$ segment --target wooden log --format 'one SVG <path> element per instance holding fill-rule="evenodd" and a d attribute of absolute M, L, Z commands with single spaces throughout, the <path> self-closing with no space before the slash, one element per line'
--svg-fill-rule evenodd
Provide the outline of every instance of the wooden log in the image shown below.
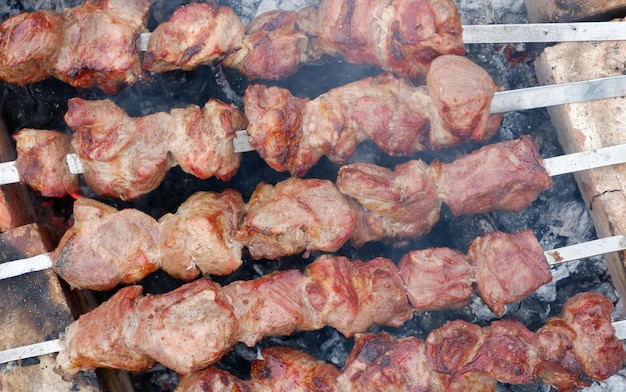
<path fill-rule="evenodd" d="M 566 153 L 590 150 L 596 148 L 626 143 L 626 98 L 622 97 L 551 107 L 548 111 L 558 134 L 559 141 Z M 535 62 L 535 70 L 540 84 L 561 83 L 623 74 L 626 69 L 626 42 L 562 43 L 545 49 Z M 592 216 L 598 236 L 602 237 L 626 233 L 626 164 L 580 172 L 575 175 L 579 188 Z M 625 252 L 608 254 L 605 259 L 614 284 L 621 298 L 626 298 L 626 285 Z"/>

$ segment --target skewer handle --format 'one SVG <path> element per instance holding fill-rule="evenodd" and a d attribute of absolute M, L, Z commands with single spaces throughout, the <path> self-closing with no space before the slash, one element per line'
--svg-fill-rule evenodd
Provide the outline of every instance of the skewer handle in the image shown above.
<path fill-rule="evenodd" d="M 20 182 L 20 178 L 19 173 L 15 164 L 15 161 L 6 162 L 0 163 L 0 185 L 16 183 Z"/>
<path fill-rule="evenodd" d="M 52 258 L 51 260 L 52 253 L 51 252 L 32 257 L 8 262 L 0 264 L 0 280 L 10 278 L 32 272 L 44 270 L 50 268 L 52 265 Z"/>
<path fill-rule="evenodd" d="M 547 23 L 525 24 L 501 24 L 463 25 L 463 40 L 464 44 L 483 43 L 513 43 L 542 42 L 546 43 L 555 42 L 605 41 L 610 40 L 626 40 L 626 25 L 618 25 L 614 22 L 581 22 L 577 23 Z"/>
<path fill-rule="evenodd" d="M 626 162 L 626 144 L 615 145 L 615 146 L 600 148 L 582 152 L 567 154 L 551 158 L 547 158 L 543 160 L 544 167 L 550 176 L 576 172 L 584 170 L 608 166 Z"/>

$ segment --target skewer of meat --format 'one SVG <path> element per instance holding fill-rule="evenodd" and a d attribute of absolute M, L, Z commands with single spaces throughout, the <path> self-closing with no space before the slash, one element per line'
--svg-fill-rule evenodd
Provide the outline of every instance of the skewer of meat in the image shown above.
<path fill-rule="evenodd" d="M 235 131 L 244 127 L 245 120 L 240 112 L 231 106 L 212 99 L 202 109 L 193 105 L 183 109 L 173 109 L 168 113 L 156 113 L 142 117 L 132 117 L 108 100 L 88 101 L 76 98 L 70 100 L 65 118 L 67 123 L 75 132 L 72 138 L 59 133 L 22 130 L 16 134 L 18 160 L 12 168 L 15 173 L 0 164 L 0 178 L 10 177 L 9 182 L 23 180 L 47 196 L 57 196 L 78 191 L 78 178 L 70 173 L 85 172 L 85 179 L 97 193 L 129 199 L 146 193 L 155 188 L 172 165 L 179 164 L 183 170 L 202 179 L 214 176 L 227 180 L 236 172 L 241 156 L 237 152 L 250 150 L 247 139 L 272 168 L 303 176 L 324 153 L 337 162 L 343 162 L 351 155 L 359 142 L 369 138 L 391 155 L 405 156 L 421 150 L 456 144 L 463 140 L 486 140 L 496 129 L 490 124 L 500 116 L 489 114 L 489 101 L 493 105 L 497 98 L 486 73 L 464 59 L 453 56 L 442 56 L 436 61 L 462 67 L 467 78 L 443 77 L 435 71 L 430 87 L 413 87 L 389 74 L 367 79 L 334 89 L 311 101 L 294 97 L 286 90 L 256 85 L 247 90 L 245 112 L 251 123 L 248 128 L 249 137 Z M 80 160 L 66 153 L 72 150 L 78 153 Z M 531 90 L 512 90 L 527 93 Z M 405 105 L 414 101 L 416 106 Z"/>
<path fill-rule="evenodd" d="M 0 80 L 22 85 L 36 82 L 53 76 L 75 87 L 88 88 L 96 85 L 106 93 L 115 94 L 124 84 L 133 84 L 144 77 L 140 59 L 140 51 L 136 44 L 137 37 L 145 30 L 150 4 L 149 0 L 85 0 L 82 4 L 75 7 L 67 8 L 61 13 L 46 10 L 20 14 L 6 20 L 0 24 Z"/>
<path fill-rule="evenodd" d="M 68 377 L 76 376 L 79 371 L 102 367 L 119 368 L 135 371 L 149 369 L 157 362 L 183 375 L 204 368 L 219 359 L 239 341 L 251 346 L 264 337 L 288 335 L 297 331 L 318 329 L 325 325 L 332 326 L 348 337 L 364 331 L 374 324 L 393 326 L 399 326 L 411 317 L 413 311 L 408 305 L 405 289 L 411 291 L 390 259 L 376 258 L 366 262 L 351 262 L 343 257 L 321 256 L 302 272 L 295 270 L 276 272 L 251 281 L 237 281 L 223 287 L 203 279 L 184 285 L 168 294 L 143 296 L 141 286 L 124 287 L 96 309 L 82 316 L 68 327 L 60 342 L 60 353 L 57 359 L 57 370 Z M 613 330 L 594 324 L 602 335 L 599 341 L 614 334 Z M 439 359 L 438 364 L 449 373 L 452 368 L 444 361 L 454 360 L 454 356 Z M 561 336 L 550 335 L 545 338 L 566 345 Z M 587 315 L 595 317 L 602 313 L 593 308 Z M 576 338 L 575 334 L 561 328 L 560 333 Z M 505 240 L 519 241 L 528 234 L 516 238 L 510 237 Z M 477 355 L 479 364 L 488 357 Z M 444 351 L 434 351 L 439 355 L 451 355 Z M 438 293 L 444 291 L 446 287 L 435 287 Z M 559 357 L 552 351 L 553 359 L 558 361 Z M 495 240 L 504 238 L 494 235 Z M 467 370 L 476 370 L 470 365 Z M 448 281 L 449 286 L 457 283 Z"/>
<path fill-rule="evenodd" d="M 612 306 L 610 301 L 598 293 L 583 293 L 570 298 L 564 305 L 560 314 L 549 319 L 543 327 L 533 333 L 515 320 L 496 321 L 483 328 L 461 320 L 451 321 L 430 333 L 424 341 L 414 337 L 395 338 L 386 333 L 356 335 L 354 347 L 348 357 L 342 371 L 333 365 L 318 360 L 311 355 L 293 348 L 276 346 L 261 349 L 261 358 L 252 361 L 250 380 L 242 380 L 224 371 L 212 367 L 183 376 L 175 392 L 226 391 L 307 391 L 312 390 L 335 391 L 402 391 L 411 390 L 463 392 L 476 391 L 495 391 L 496 382 L 516 384 L 533 384 L 541 381 L 561 391 L 570 391 L 610 377 L 622 367 L 626 354 L 610 326 Z"/>
<path fill-rule="evenodd" d="M 201 274 L 228 274 L 241 265 L 242 247 L 246 247 L 253 259 L 272 259 L 304 252 L 305 258 L 312 251 L 335 252 L 349 241 L 357 248 L 370 241 L 386 241 L 397 244 L 426 235 L 438 220 L 442 201 L 456 214 L 473 214 L 496 210 L 519 211 L 535 200 L 539 193 L 553 185 L 531 137 L 523 137 L 517 140 L 490 145 L 449 163 L 435 161 L 430 167 L 420 161 L 410 161 L 391 170 L 371 164 L 359 163 L 341 167 L 335 184 L 327 180 L 290 178 L 275 185 L 260 183 L 245 206 L 240 195 L 232 189 L 219 195 L 211 193 L 194 195 L 180 207 L 178 213 L 164 216 L 157 222 L 146 214 L 131 209 L 119 211 L 101 203 L 82 198 L 75 203 L 75 224 L 63 237 L 54 255 L 36 266 L 29 261 L 16 261 L 0 266 L 0 276 L 5 278 L 35 270 L 53 267 L 57 273 L 74 287 L 98 289 L 112 288 L 120 283 L 134 283 L 160 267 L 178 279 L 191 280 Z M 116 236 L 143 237 L 143 241 L 119 241 Z M 98 276 L 84 271 L 100 270 Z"/>

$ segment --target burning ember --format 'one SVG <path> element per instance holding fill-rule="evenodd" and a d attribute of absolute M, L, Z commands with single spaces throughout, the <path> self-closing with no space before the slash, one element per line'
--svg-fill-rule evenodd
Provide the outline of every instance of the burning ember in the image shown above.
<path fill-rule="evenodd" d="M 123 88 L 116 95 L 108 95 L 97 89 L 75 89 L 53 78 L 24 87 L 2 83 L 4 101 L 2 110 L 11 133 L 23 128 L 54 129 L 70 133 L 63 119 L 70 98 L 93 100 L 108 98 L 134 117 L 194 104 L 203 106 L 210 97 L 239 106 L 249 81 L 235 70 L 206 66 L 190 71 L 174 71 L 150 75 L 147 81 Z M 555 185 L 521 212 L 493 212 L 469 216 L 455 216 L 448 207 L 443 207 L 440 220 L 426 237 L 393 247 L 375 241 L 357 249 L 345 244 L 335 253 L 353 260 L 368 260 L 381 256 L 397 261 L 410 250 L 431 247 L 451 247 L 466 254 L 472 240 L 486 232 L 497 230 L 510 233 L 531 229 L 544 251 L 595 239 L 594 225 L 571 174 L 554 177 Z M 249 200 L 257 184 L 263 181 L 274 185 L 290 176 L 272 169 L 255 153 L 246 153 L 236 174 L 227 182 L 215 179 L 201 180 L 184 173 L 180 167 L 172 168 L 155 191 L 130 201 L 98 197 L 82 182 L 81 193 L 118 209 L 135 208 L 156 219 L 173 212 L 186 200 L 197 191 L 221 192 L 231 187 L 240 192 L 244 200 Z M 534 332 L 543 325 L 547 318 L 558 313 L 567 299 L 582 291 L 598 291 L 617 303 L 618 298 L 601 257 L 589 260 L 566 263 L 552 269 L 554 280 L 523 300 L 507 306 L 504 317 L 517 319 Z M 286 337 L 262 339 L 253 349 L 239 342 L 216 366 L 244 379 L 249 377 L 251 360 L 258 359 L 262 348 L 280 345 L 302 349 L 317 358 L 342 368 L 354 344 L 354 339 L 347 339 L 333 328 L 326 327 L 316 331 L 302 332 Z M 516 139 L 523 135 L 531 135 L 538 142 L 541 157 L 549 157 L 563 154 L 546 109 L 504 113 L 501 126 L 494 137 L 484 144 L 465 143 L 458 147 L 437 153 L 422 153 L 415 156 L 429 163 L 436 157 L 447 163 L 485 144 Z M 537 85 L 532 63 L 544 46 L 528 44 L 524 45 L 468 45 L 468 57 L 487 71 L 499 86 L 507 90 Z M 295 74 L 267 84 L 288 89 L 296 96 L 314 98 L 332 88 L 380 73 L 376 67 L 351 65 L 344 62 L 333 61 L 306 65 Z M 371 332 L 385 331 L 396 337 L 414 336 L 423 339 L 434 329 L 439 328 L 448 320 L 462 320 L 484 326 L 497 318 L 478 296 L 473 296 L 469 305 L 456 310 L 428 311 L 417 314 L 398 328 L 372 327 Z M 523 0 L 481 2 L 456 0 L 464 24 L 509 23 L 527 23 Z M 287 255 L 274 261 L 254 260 L 245 252 L 243 266 L 230 275 L 214 277 L 214 281 L 224 286 L 238 280 L 251 280 L 275 271 L 304 268 L 323 252 L 312 252 L 307 259 Z M 265 0 L 237 1 L 223 0 L 221 4 L 231 7 L 244 24 L 258 14 L 277 8 L 295 10 L 318 4 L 318 0 Z M 138 391 L 174 391 L 180 377 L 172 371 L 159 366 L 149 371 L 131 374 L 132 381 Z M 43 198 L 33 194 L 39 200 L 40 220 L 60 236 L 65 228 L 60 223 L 71 219 L 69 206 L 73 200 Z M 79 4 L 81 0 L 11 1 L 0 7 L 0 18 L 35 9 L 61 9 Z M 348 162 L 369 162 L 391 168 L 407 159 L 386 157 L 373 143 L 362 143 Z M 145 292 L 155 294 L 169 292 L 182 284 L 158 270 L 142 282 Z M 150 15 L 149 30 L 168 20 L 172 13 L 183 1 L 153 0 Z M 336 181 L 339 166 L 324 156 L 305 177 Z M 587 391 L 606 391 L 626 389 L 626 371 L 622 370 L 606 381 L 589 387 Z M 549 391 L 545 385 L 516 386 L 498 384 L 497 391 Z M 110 298 L 112 291 L 99 294 L 101 301 Z"/>

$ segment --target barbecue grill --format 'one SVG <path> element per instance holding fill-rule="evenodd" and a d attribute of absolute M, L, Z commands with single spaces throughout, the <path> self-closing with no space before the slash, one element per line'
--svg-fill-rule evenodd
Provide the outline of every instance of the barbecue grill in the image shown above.
<path fill-rule="evenodd" d="M 123 88 L 117 95 L 109 96 L 98 89 L 77 90 L 55 79 L 50 79 L 22 87 L 3 83 L 2 113 L 9 135 L 24 127 L 68 131 L 63 119 L 69 98 L 98 99 L 109 98 L 134 117 L 194 104 L 202 106 L 211 97 L 235 104 L 231 90 L 240 98 L 250 82 L 235 71 L 217 66 L 207 66 L 191 71 L 176 71 L 152 75 L 147 82 Z M 408 250 L 430 247 L 451 247 L 465 252 L 474 238 L 488 231 L 499 230 L 510 233 L 530 228 L 545 250 L 592 240 L 596 234 L 590 213 L 581 196 L 573 174 L 554 177 L 555 187 L 543 193 L 531 206 L 518 213 L 494 212 L 480 215 L 456 217 L 444 206 L 439 221 L 429 235 L 399 247 L 370 242 L 358 250 L 346 244 L 336 253 L 354 260 L 367 260 L 381 255 L 397 262 Z M 191 195 L 198 191 L 220 191 L 235 187 L 248 201 L 257 183 L 263 181 L 274 184 L 288 178 L 288 174 L 275 172 L 255 153 L 246 153 L 235 177 L 227 183 L 216 179 L 200 180 L 185 173 L 178 167 L 172 169 L 158 188 L 146 196 L 130 201 L 98 197 L 83 183 L 80 191 L 84 194 L 118 208 L 136 208 L 156 218 L 172 212 Z M 523 301 L 508 306 L 505 317 L 518 319 L 531 330 L 539 328 L 548 317 L 558 313 L 566 299 L 581 291 L 599 291 L 617 303 L 618 319 L 626 315 L 602 257 L 564 264 L 553 269 L 554 280 Z M 216 365 L 241 378 L 249 377 L 250 361 L 258 357 L 260 348 L 281 345 L 302 349 L 327 362 L 342 367 L 354 343 L 327 326 L 319 331 L 297 333 L 293 336 L 263 339 L 254 349 L 239 344 Z M 483 44 L 467 46 L 467 56 L 489 72 L 497 84 L 508 90 L 537 85 L 533 62 L 547 44 Z M 429 162 L 436 158 L 449 161 L 482 145 L 532 135 L 539 143 L 542 157 L 549 157 L 564 154 L 546 109 L 535 109 L 526 111 L 505 113 L 502 124 L 495 137 L 482 144 L 468 143 L 441 152 L 416 154 L 416 158 Z M 303 66 L 296 74 L 267 84 L 288 88 L 297 96 L 315 97 L 334 87 L 380 73 L 376 67 L 350 65 L 332 58 L 322 63 Z M 400 328 L 373 327 L 372 332 L 386 331 L 395 336 L 414 336 L 425 338 L 430 331 L 443 325 L 446 320 L 460 319 L 486 326 L 495 317 L 476 295 L 469 306 L 456 310 L 432 311 L 417 314 Z M 463 24 L 528 23 L 524 2 L 478 2 L 456 0 Z M 49 245 L 56 243 L 71 221 L 72 198 L 49 199 L 29 190 L 27 196 L 33 200 L 35 220 L 50 233 Z M 223 285 L 238 280 L 248 280 L 274 271 L 304 267 L 321 254 L 315 252 L 307 258 L 296 256 L 256 261 L 244 255 L 244 265 L 233 274 L 213 279 Z M 173 372 L 159 366 L 149 371 L 129 375 L 129 381 L 115 382 L 128 390 L 147 391 L 173 391 L 180 377 Z M 257 13 L 276 8 L 293 9 L 317 4 L 317 0 L 254 1 L 220 1 L 233 8 L 245 24 Z M 43 8 L 60 9 L 81 3 L 74 0 L 25 2 L 10 1 L 0 8 L 0 20 L 19 12 Z M 371 162 L 390 168 L 407 158 L 393 158 L 381 153 L 372 143 L 362 143 L 349 162 Z M 158 271 L 142 282 L 146 292 L 155 294 L 168 292 L 183 284 Z M 155 0 L 150 11 L 149 31 L 169 18 L 174 9 L 185 2 Z M 323 158 L 305 177 L 335 180 L 339 166 Z M 626 389 L 626 369 L 604 382 L 595 384 L 588 390 L 595 391 Z M 500 384 L 497 391 L 548 391 L 545 385 L 511 386 Z M 113 291 L 98 293 L 84 293 L 90 301 L 101 302 L 113 295 Z M 0 374 L 15 371 L 12 366 L 1 365 Z M 83 382 L 87 384 L 97 383 L 87 374 Z M 44 311 L 30 305 L 29 312 Z M 8 260 L 15 256 L 0 252 Z M 17 366 L 29 366 L 26 361 Z"/>

